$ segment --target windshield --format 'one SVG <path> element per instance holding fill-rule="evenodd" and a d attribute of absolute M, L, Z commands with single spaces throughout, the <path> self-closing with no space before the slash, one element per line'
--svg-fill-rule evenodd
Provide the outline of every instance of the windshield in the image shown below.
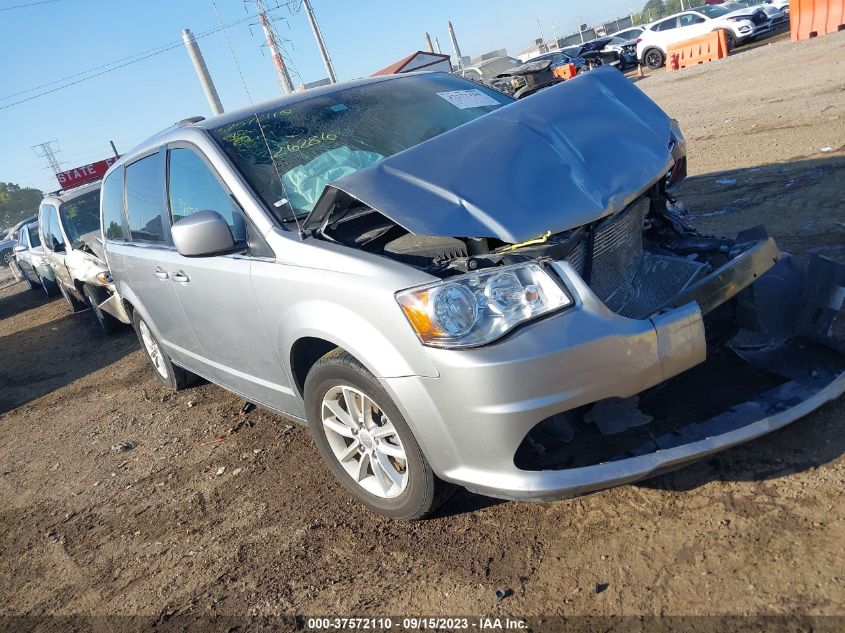
<path fill-rule="evenodd" d="M 60 208 L 61 221 L 72 246 L 77 247 L 82 241 L 82 236 L 93 231 L 100 231 L 100 193 L 98 189 L 62 204 Z"/>
<path fill-rule="evenodd" d="M 212 135 L 266 204 L 284 220 L 310 212 L 327 184 L 470 121 L 511 102 L 511 98 L 499 92 L 454 76 L 437 73 L 404 77 L 336 90 L 262 112 L 258 115 L 261 127 L 253 115 L 212 130 Z"/>
<path fill-rule="evenodd" d="M 717 18 L 725 15 L 731 11 L 724 8 L 715 6 L 705 5 L 707 6 L 702 6 L 693 8 L 692 10 L 699 13 L 704 15 L 710 18 Z"/>

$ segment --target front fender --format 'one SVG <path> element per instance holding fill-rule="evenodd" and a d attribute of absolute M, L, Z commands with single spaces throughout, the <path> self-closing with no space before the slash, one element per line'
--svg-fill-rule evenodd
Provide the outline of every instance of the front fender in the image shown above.
<path fill-rule="evenodd" d="M 376 377 L 387 378 L 410 376 L 437 377 L 438 373 L 432 362 L 423 354 L 422 346 L 397 308 L 395 321 L 383 316 L 380 323 L 374 323 L 357 312 L 341 304 L 328 300 L 314 299 L 298 303 L 285 313 L 285 318 L 278 321 L 276 336 L 282 351 L 281 356 L 291 362 L 290 354 L 295 343 L 302 338 L 311 337 L 322 339 L 341 347 L 354 356 Z M 396 331 L 404 327 L 408 332 Z"/>

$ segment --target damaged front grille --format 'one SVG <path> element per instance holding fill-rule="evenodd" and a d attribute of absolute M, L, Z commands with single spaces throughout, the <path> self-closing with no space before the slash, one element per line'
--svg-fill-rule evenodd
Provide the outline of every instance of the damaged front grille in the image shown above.
<path fill-rule="evenodd" d="M 585 240 L 565 259 L 585 280 L 599 299 L 610 309 L 623 316 L 634 319 L 642 319 L 655 313 L 664 304 L 707 273 L 710 268 L 708 264 L 680 257 L 652 253 L 644 249 L 643 233 L 649 208 L 649 198 L 641 197 L 622 211 L 602 221 L 593 231 L 593 238 Z"/>

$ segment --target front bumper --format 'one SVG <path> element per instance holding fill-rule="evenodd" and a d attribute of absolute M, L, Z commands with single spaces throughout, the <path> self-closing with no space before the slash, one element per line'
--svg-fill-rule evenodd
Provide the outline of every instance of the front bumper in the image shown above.
<path fill-rule="evenodd" d="M 508 499 L 547 500 L 570 497 L 645 478 L 776 430 L 845 393 L 845 375 L 832 368 L 810 380 L 787 381 L 750 403 L 740 402 L 696 425 L 694 434 L 685 429 L 651 449 L 575 467 L 524 469 L 517 466 L 514 458 L 530 431 L 546 419 L 609 398 L 629 398 L 703 363 L 707 357 L 704 323 L 697 299 L 707 306 L 708 291 L 692 301 L 643 320 L 626 319 L 608 310 L 567 263 L 552 264 L 576 296 L 575 308 L 528 325 L 495 344 L 473 350 L 426 350 L 441 375 L 437 378 L 407 377 L 385 379 L 386 386 L 402 410 L 435 472 L 444 479 L 489 496 Z M 717 272 L 731 291 L 722 294 L 725 301 L 773 266 L 761 259 L 759 249 Z M 715 309 L 718 302 L 711 301 L 708 309 Z"/>

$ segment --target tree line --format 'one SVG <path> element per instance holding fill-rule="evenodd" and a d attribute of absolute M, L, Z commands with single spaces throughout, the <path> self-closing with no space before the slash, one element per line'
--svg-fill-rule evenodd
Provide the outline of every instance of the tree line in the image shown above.
<path fill-rule="evenodd" d="M 662 17 L 673 14 L 697 5 L 704 4 L 704 0 L 693 2 L 686 0 L 682 5 L 681 0 L 647 0 L 640 13 L 634 14 L 634 24 L 644 24 L 652 22 Z"/>
<path fill-rule="evenodd" d="M 37 213 L 43 194 L 40 190 L 28 187 L 22 187 L 13 183 L 0 182 L 0 229 L 10 228 L 22 220 Z"/>

